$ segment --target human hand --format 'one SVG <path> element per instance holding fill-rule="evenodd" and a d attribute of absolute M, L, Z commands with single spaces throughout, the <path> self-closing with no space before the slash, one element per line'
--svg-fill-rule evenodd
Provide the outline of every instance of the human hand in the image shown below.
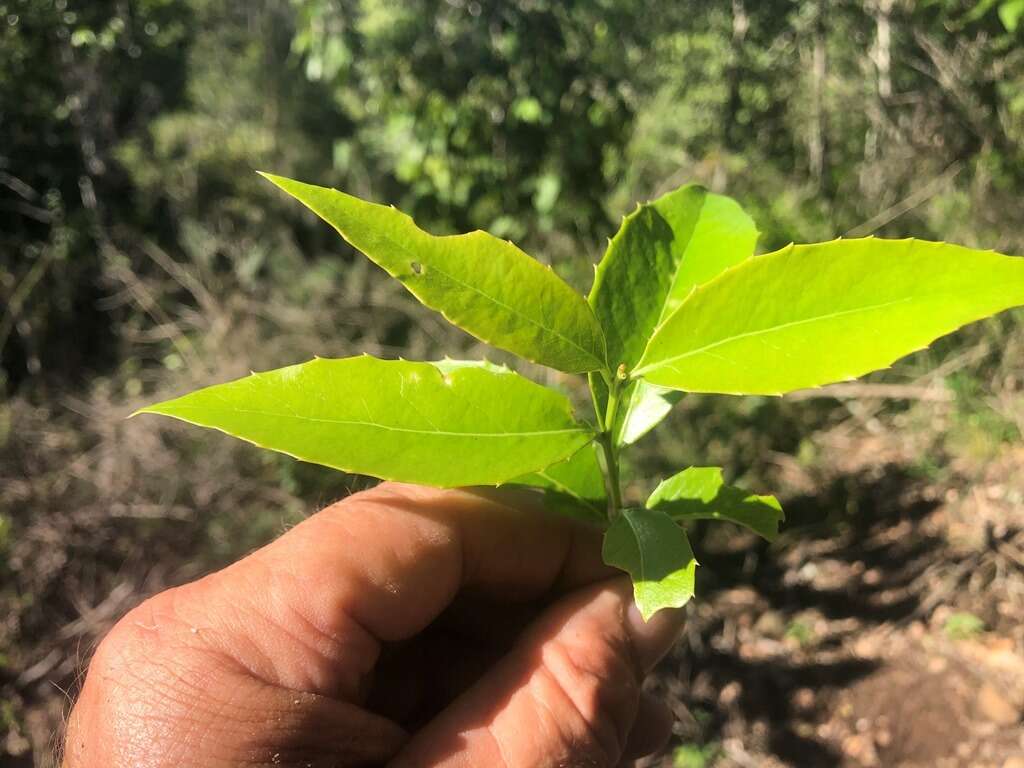
<path fill-rule="evenodd" d="M 297 768 L 385 765 L 394 768 L 493 766 L 504 768 L 611 768 L 662 747 L 672 721 L 665 706 L 641 693 L 640 682 L 676 639 L 682 613 L 664 610 L 644 624 L 632 602 L 629 581 L 601 563 L 599 531 L 543 512 L 532 493 L 488 490 L 447 491 L 387 483 L 326 508 L 259 551 L 204 579 L 156 595 L 126 615 L 100 644 L 68 724 L 64 768 L 291 766 Z"/>

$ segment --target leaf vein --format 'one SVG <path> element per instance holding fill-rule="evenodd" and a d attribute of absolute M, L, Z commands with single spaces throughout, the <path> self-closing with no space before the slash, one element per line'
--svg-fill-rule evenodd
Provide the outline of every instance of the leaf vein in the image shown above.
<path fill-rule="evenodd" d="M 485 299 L 540 329 L 560 339 L 586 356 L 603 365 L 604 363 L 591 352 L 572 339 L 539 321 L 524 314 L 516 308 L 501 301 L 495 297 L 472 285 L 464 282 L 431 262 L 430 269 L 437 272 L 463 288 L 477 294 Z M 410 249 L 384 232 L 381 236 L 398 249 L 404 252 L 409 259 L 415 257 Z M 436 240 L 445 239 L 425 233 L 430 237 Z M 466 235 L 455 235 L 447 237 L 457 238 L 466 237 Z"/>
<path fill-rule="evenodd" d="M 634 376 L 642 376 L 644 372 L 658 368 L 670 366 L 679 361 L 697 355 L 707 353 L 712 349 L 747 338 L 753 338 L 804 325 L 822 322 L 840 317 L 869 312 L 913 301 L 924 297 L 917 296 L 899 299 L 879 304 L 853 308 L 788 322 L 726 337 L 697 348 L 637 368 L 634 372 Z"/>
<path fill-rule="evenodd" d="M 585 434 L 589 432 L 588 428 L 580 427 L 552 430 L 530 430 L 518 432 L 461 432 L 436 429 L 408 428 L 357 420 L 333 419 L 257 410 L 234 408 L 228 408 L 230 412 L 249 415 L 296 420 L 335 425 L 370 427 L 394 432 L 452 437 L 497 438 L 508 437 L 535 437 L 551 435 L 580 433 Z M 189 406 L 179 405 L 176 410 L 181 411 L 192 410 Z M 208 409 L 198 408 L 207 412 Z"/>
<path fill-rule="evenodd" d="M 633 534 L 636 541 L 639 561 L 639 581 L 647 581 L 646 572 L 646 563 L 644 555 L 644 548 L 639 529 L 628 513 L 622 513 Z"/>

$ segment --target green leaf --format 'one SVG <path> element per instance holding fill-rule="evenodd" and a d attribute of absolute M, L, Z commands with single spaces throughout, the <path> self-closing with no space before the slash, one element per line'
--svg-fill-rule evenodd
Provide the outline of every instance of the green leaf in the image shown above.
<path fill-rule="evenodd" d="M 788 247 L 747 260 L 700 287 L 659 327 L 632 375 L 659 385 L 687 391 L 732 394 L 776 394 L 853 378 L 883 367 L 965 324 L 1024 302 L 1024 259 L 942 243 L 867 238 Z"/>
<path fill-rule="evenodd" d="M 633 581 L 635 601 L 645 621 L 662 608 L 681 607 L 694 595 L 696 562 L 686 534 L 669 516 L 659 510 L 639 509 L 623 509 L 605 534 L 603 546 L 603 558 L 606 563 L 629 573 Z"/>
<path fill-rule="evenodd" d="M 439 369 L 442 373 L 447 374 L 460 369 L 467 368 L 480 368 L 496 374 L 507 374 L 512 372 L 507 366 L 493 363 L 487 360 L 464 360 L 454 359 L 447 357 L 440 360 L 432 361 L 429 363 Z"/>
<path fill-rule="evenodd" d="M 1024 0 L 1007 0 L 999 6 L 998 13 L 1000 19 L 1006 30 L 1010 32 L 1015 32 L 1019 24 L 1021 18 L 1024 17 Z"/>
<path fill-rule="evenodd" d="M 625 388 L 624 402 L 620 410 L 621 417 L 616 420 L 614 435 L 617 445 L 631 445 L 640 439 L 665 418 L 682 396 L 681 392 L 649 384 L 643 381 L 635 381 Z"/>
<path fill-rule="evenodd" d="M 333 226 L 344 239 L 401 282 L 423 304 L 442 313 L 451 322 L 484 341 L 538 363 L 574 374 L 606 368 L 605 340 L 598 321 L 584 299 L 554 273 L 512 244 L 481 231 L 451 236 L 434 236 L 418 228 L 410 217 L 391 207 L 367 202 L 336 190 L 315 186 L 268 174 L 261 174 Z"/>
<path fill-rule="evenodd" d="M 709 281 L 725 269 L 753 255 L 758 233 L 753 221 L 736 202 L 691 183 L 642 206 L 625 218 L 597 269 L 594 284 L 588 299 L 603 327 L 608 345 L 608 359 L 613 370 L 623 363 L 628 371 L 638 362 L 657 325 L 675 309 L 697 285 Z M 677 398 L 630 381 L 626 386 L 613 431 L 619 444 L 632 443 L 658 423 L 669 411 Z M 607 393 L 602 381 L 593 385 L 599 407 L 606 408 Z"/>
<path fill-rule="evenodd" d="M 606 522 L 607 505 L 604 475 L 598 460 L 598 446 L 591 442 L 568 459 L 522 477 L 516 478 L 511 482 L 544 489 L 546 502 L 550 508 L 560 513 L 602 524 Z"/>
<path fill-rule="evenodd" d="M 752 494 L 745 490 L 724 484 L 721 467 L 691 467 L 661 482 L 648 499 L 646 505 L 650 509 L 657 509 L 677 519 L 706 519 L 727 520 L 747 527 L 771 542 L 777 537 L 779 525 L 785 517 L 780 504 L 775 497 Z"/>
<path fill-rule="evenodd" d="M 592 439 L 591 429 L 574 421 L 568 399 L 506 369 L 403 361 L 384 361 L 362 356 L 343 359 L 319 359 L 205 388 L 179 398 L 144 408 L 139 412 L 163 414 L 223 432 L 306 461 L 377 477 L 444 487 L 479 484 L 498 484 L 567 458 Z"/>
<path fill-rule="evenodd" d="M 648 433 L 668 415 L 673 407 L 682 399 L 683 393 L 672 389 L 649 384 L 641 379 L 621 383 L 620 404 L 611 430 L 616 446 L 631 445 Z M 588 379 L 593 400 L 603 415 L 607 412 L 608 394 L 607 383 L 597 374 L 590 374 Z"/>
<path fill-rule="evenodd" d="M 613 370 L 623 363 L 629 369 L 639 360 L 656 326 L 680 304 L 695 286 L 708 281 L 725 269 L 752 255 L 758 234 L 752 219 L 730 198 L 710 193 L 702 187 L 690 184 L 682 187 L 654 201 L 638 206 L 637 210 L 625 218 L 596 270 L 594 283 L 588 299 L 604 330 L 608 348 L 608 360 Z"/>

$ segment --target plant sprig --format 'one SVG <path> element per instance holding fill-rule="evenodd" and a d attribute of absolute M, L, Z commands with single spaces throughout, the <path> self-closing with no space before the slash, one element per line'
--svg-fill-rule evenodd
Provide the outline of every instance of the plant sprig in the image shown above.
<path fill-rule="evenodd" d="M 663 608 L 683 606 L 692 596 L 697 563 L 683 525 L 693 519 L 727 520 L 772 540 L 784 516 L 778 500 L 725 484 L 719 467 L 691 467 L 661 482 L 641 508 L 629 507 L 623 497 L 619 471 L 621 452 L 660 422 L 685 392 L 774 395 L 849 379 L 878 370 L 961 326 L 1024 302 L 1024 259 L 944 243 L 866 238 L 793 246 L 756 257 L 757 228 L 737 202 L 691 184 L 637 207 L 611 239 L 587 299 L 517 247 L 481 231 L 446 237 L 432 236 L 399 211 L 333 190 L 266 174 L 267 179 L 307 206 L 427 305 L 481 340 L 534 362 L 568 373 L 587 374 L 594 411 L 593 424 L 575 417 L 567 397 L 504 367 L 481 361 L 390 362 L 366 356 L 307 362 L 221 384 L 142 409 L 215 429 L 306 461 L 377 477 L 440 486 L 514 483 L 542 488 L 552 508 L 604 526 L 604 559 L 632 576 L 636 601 L 645 618 Z"/>

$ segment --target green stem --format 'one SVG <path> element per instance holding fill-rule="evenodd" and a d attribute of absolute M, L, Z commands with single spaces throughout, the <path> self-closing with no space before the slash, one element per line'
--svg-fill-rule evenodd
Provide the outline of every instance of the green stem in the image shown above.
<path fill-rule="evenodd" d="M 609 509 L 608 513 L 609 521 L 613 520 L 618 514 L 622 507 L 622 503 L 619 472 L 616 452 L 610 433 L 606 431 L 601 433 L 599 440 L 604 454 L 607 467 L 607 481 L 609 493 Z"/>
<path fill-rule="evenodd" d="M 612 432 L 614 428 L 618 408 L 621 383 L 617 377 L 605 377 L 605 381 L 608 386 L 608 400 L 606 412 L 602 414 L 599 404 L 595 397 L 594 404 L 599 430 L 598 440 L 603 452 L 606 466 L 606 481 L 608 489 L 609 499 L 608 517 L 610 521 L 617 516 L 622 507 L 622 498 L 617 451 Z"/>

